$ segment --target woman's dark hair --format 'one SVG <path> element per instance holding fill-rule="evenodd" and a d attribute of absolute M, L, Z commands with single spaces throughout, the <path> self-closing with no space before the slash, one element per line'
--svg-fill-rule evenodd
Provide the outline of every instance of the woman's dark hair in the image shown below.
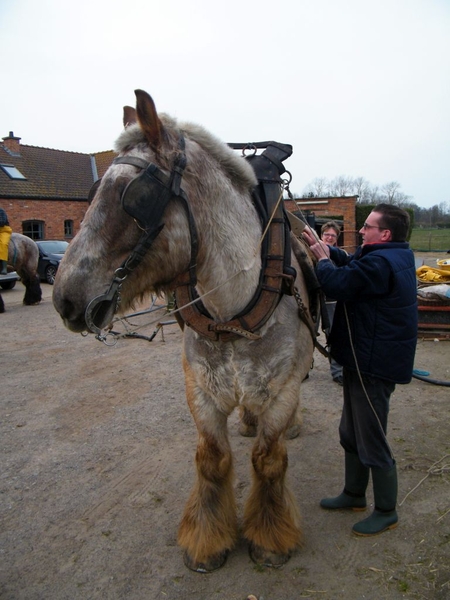
<path fill-rule="evenodd" d="M 380 203 L 372 211 L 382 215 L 379 221 L 379 227 L 383 229 L 387 229 L 391 231 L 392 241 L 397 242 L 405 242 L 408 234 L 410 223 L 410 217 L 407 211 L 395 205 Z"/>

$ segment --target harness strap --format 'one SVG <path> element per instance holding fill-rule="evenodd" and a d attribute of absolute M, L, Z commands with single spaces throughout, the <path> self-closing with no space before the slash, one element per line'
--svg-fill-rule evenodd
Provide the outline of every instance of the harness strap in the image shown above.
<path fill-rule="evenodd" d="M 239 314 L 234 316 L 230 321 L 219 323 L 212 318 L 198 299 L 191 276 L 185 272 L 176 278 L 174 293 L 179 314 L 182 320 L 199 334 L 212 340 L 231 341 L 240 336 L 250 339 L 259 339 L 257 332 L 271 317 L 283 294 L 293 295 L 296 272 L 290 265 L 290 234 L 280 197 L 281 190 L 280 175 L 285 170 L 281 161 L 292 153 L 292 147 L 270 142 L 270 146 L 263 154 L 247 157 L 259 180 L 259 185 L 252 197 L 261 219 L 263 230 L 268 226 L 261 248 L 262 267 L 259 285 L 251 301 Z"/>
<path fill-rule="evenodd" d="M 229 321 L 218 323 L 207 313 L 199 302 L 195 302 L 197 295 L 193 287 L 188 273 L 180 274 L 175 283 L 175 297 L 179 313 L 185 324 L 201 335 L 213 340 L 230 341 L 242 336 L 251 339 L 259 339 L 259 335 L 255 334 L 269 319 L 282 297 L 284 287 L 293 290 L 294 276 L 283 273 L 283 265 L 284 255 L 280 250 L 284 245 L 284 227 L 278 222 L 269 228 L 270 240 L 270 250 L 263 273 L 262 281 L 256 298 L 252 299 L 252 305 L 248 310 L 246 309 Z"/>
<path fill-rule="evenodd" d="M 13 256 L 10 258 L 8 255 L 8 262 L 14 267 L 15 267 L 18 255 L 18 251 L 17 246 L 14 239 L 12 235 L 11 234 L 10 240 L 13 246 Z"/>

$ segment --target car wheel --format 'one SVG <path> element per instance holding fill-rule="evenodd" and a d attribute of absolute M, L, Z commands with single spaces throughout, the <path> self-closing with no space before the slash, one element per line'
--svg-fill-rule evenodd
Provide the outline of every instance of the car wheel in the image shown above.
<path fill-rule="evenodd" d="M 51 285 L 55 284 L 54 283 L 57 270 L 57 267 L 53 265 L 48 265 L 45 270 L 45 277 L 47 282 Z"/>
<path fill-rule="evenodd" d="M 15 287 L 16 283 L 15 279 L 14 281 L 11 281 L 0 283 L 0 287 L 5 290 L 13 289 Z"/>

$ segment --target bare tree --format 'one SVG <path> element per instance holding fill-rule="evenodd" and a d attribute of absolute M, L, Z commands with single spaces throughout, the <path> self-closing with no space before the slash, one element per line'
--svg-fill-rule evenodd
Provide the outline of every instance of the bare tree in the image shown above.
<path fill-rule="evenodd" d="M 449 212 L 450 214 L 450 203 L 445 201 L 442 202 L 438 204 L 441 216 L 442 217 L 444 218 Z"/>
<path fill-rule="evenodd" d="M 309 184 L 305 188 L 303 192 L 303 197 L 324 197 L 327 195 L 327 191 L 329 186 L 328 180 L 324 177 L 317 177 Z"/>
<path fill-rule="evenodd" d="M 359 198 L 359 202 L 363 204 L 367 203 L 370 191 L 371 186 L 368 180 L 361 176 L 360 176 L 353 179 L 353 191 Z"/>
<path fill-rule="evenodd" d="M 379 187 L 375 185 L 370 187 L 367 194 L 367 203 L 370 204 L 377 204 L 381 200 L 379 192 Z"/>
<path fill-rule="evenodd" d="M 323 177 L 316 177 L 304 190 L 303 197 L 343 196 L 353 194 L 357 195 L 359 204 L 376 204 L 383 202 L 394 204 L 405 207 L 416 207 L 411 202 L 413 197 L 405 194 L 401 191 L 399 182 L 394 181 L 384 184 L 381 188 L 377 185 L 373 185 L 362 176 L 354 178 L 348 176 L 340 175 L 330 181 Z M 448 210 L 448 203 L 442 203 L 439 206 L 443 214 Z"/>
<path fill-rule="evenodd" d="M 382 186 L 381 190 L 384 195 L 383 199 L 386 203 L 391 204 L 396 203 L 396 197 L 399 193 L 400 185 L 396 180 L 391 182 L 387 183 Z"/>
<path fill-rule="evenodd" d="M 331 195 L 336 196 L 343 196 L 348 195 L 351 193 L 353 186 L 353 179 L 350 177 L 341 175 L 331 180 L 329 190 Z"/>

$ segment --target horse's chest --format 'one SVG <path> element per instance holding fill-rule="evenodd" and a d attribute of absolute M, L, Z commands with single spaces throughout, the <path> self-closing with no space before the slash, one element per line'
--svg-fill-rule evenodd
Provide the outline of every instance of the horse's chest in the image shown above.
<path fill-rule="evenodd" d="M 278 356 L 275 361 L 273 356 L 258 353 L 253 346 L 241 345 L 237 348 L 230 343 L 219 349 L 206 345 L 201 344 L 194 349 L 185 348 L 185 355 L 189 366 L 189 370 L 202 394 L 214 399 L 215 403 L 220 405 L 226 410 L 231 409 L 238 404 L 253 405 L 262 405 L 269 401 L 277 392 L 285 377 Z"/>

